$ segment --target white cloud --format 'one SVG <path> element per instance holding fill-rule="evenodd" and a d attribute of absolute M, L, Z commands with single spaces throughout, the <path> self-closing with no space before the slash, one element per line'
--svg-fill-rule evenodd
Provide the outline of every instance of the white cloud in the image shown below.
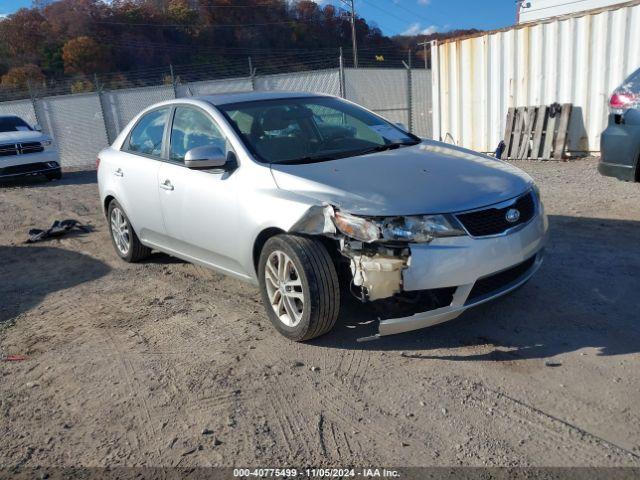
<path fill-rule="evenodd" d="M 434 33 L 438 31 L 438 27 L 436 25 L 432 25 L 422 28 L 420 23 L 417 22 L 410 25 L 402 34 L 406 36 L 423 35 L 429 35 Z"/>
<path fill-rule="evenodd" d="M 437 32 L 440 29 L 435 25 L 431 25 L 427 27 L 423 29 L 422 29 L 420 33 L 424 35 L 430 35 Z"/>
<path fill-rule="evenodd" d="M 425 6 L 430 4 L 431 0 L 417 0 L 417 2 L 420 6 L 421 5 Z"/>

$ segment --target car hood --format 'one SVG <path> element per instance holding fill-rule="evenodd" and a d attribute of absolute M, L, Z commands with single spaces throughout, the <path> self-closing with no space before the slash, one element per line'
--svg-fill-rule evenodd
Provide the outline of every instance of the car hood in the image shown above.
<path fill-rule="evenodd" d="M 534 181 L 524 172 L 503 161 L 462 148 L 432 141 L 424 141 L 420 144 L 389 151 L 322 162 L 296 165 L 272 164 L 270 169 L 279 188 L 301 194 L 321 202 L 334 205 L 345 211 L 362 215 L 402 215 L 457 212 L 485 206 L 512 198 L 526 191 Z"/>
<path fill-rule="evenodd" d="M 23 131 L 0 132 L 0 143 L 22 142 L 41 141 L 51 139 L 46 135 L 41 132 L 37 131 L 28 131 Z"/>

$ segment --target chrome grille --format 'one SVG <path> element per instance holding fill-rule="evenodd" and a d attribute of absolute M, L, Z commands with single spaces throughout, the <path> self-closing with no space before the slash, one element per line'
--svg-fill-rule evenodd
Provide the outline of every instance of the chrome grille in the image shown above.
<path fill-rule="evenodd" d="M 4 144 L 0 145 L 0 156 L 9 156 L 26 154 L 42 152 L 44 148 L 40 142 L 19 142 L 21 143 Z"/>

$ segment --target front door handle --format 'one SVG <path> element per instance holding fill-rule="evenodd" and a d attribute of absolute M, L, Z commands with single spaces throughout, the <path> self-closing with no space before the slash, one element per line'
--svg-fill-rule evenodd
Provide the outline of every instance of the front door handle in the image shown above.
<path fill-rule="evenodd" d="M 175 189 L 174 188 L 169 179 L 166 179 L 162 184 L 161 182 L 160 187 L 163 189 L 171 191 Z"/>
<path fill-rule="evenodd" d="M 123 172 L 121 168 L 118 168 L 118 169 L 114 171 L 114 175 L 119 177 L 123 177 Z"/>

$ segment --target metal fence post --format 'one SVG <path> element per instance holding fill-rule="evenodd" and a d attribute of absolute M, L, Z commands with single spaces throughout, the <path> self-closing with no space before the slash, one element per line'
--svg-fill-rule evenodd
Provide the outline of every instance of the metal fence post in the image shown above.
<path fill-rule="evenodd" d="M 409 50 L 408 55 L 408 63 L 403 62 L 406 69 L 407 75 L 407 97 L 408 127 L 409 132 L 413 132 L 412 97 L 412 59 L 411 50 Z"/>
<path fill-rule="evenodd" d="M 44 127 L 42 121 L 39 117 L 37 106 L 37 97 L 36 93 L 33 88 L 30 79 L 27 79 L 27 85 L 34 115 L 37 124 L 42 128 Z"/>
<path fill-rule="evenodd" d="M 97 74 L 94 74 L 94 83 L 96 92 L 98 96 L 99 103 L 102 120 L 102 122 L 107 140 L 110 145 L 114 140 L 110 134 L 106 119 L 105 110 L 103 102 L 103 86 L 100 82 Z"/>
<path fill-rule="evenodd" d="M 345 75 L 344 66 L 343 51 L 341 46 L 339 49 L 339 80 L 340 98 L 346 98 L 346 92 Z"/>
<path fill-rule="evenodd" d="M 250 80 L 252 92 L 256 90 L 256 83 L 255 78 L 256 70 L 253 66 L 252 61 L 252 59 L 249 55 L 248 60 L 248 61 Z"/>
<path fill-rule="evenodd" d="M 430 46 L 431 58 L 431 101 L 430 101 L 432 112 L 431 120 L 432 120 L 432 138 L 435 140 L 442 141 L 441 128 L 441 111 L 440 74 L 440 65 L 438 41 L 433 39 Z"/>
<path fill-rule="evenodd" d="M 174 95 L 174 99 L 178 98 L 177 85 L 176 77 L 175 76 L 173 66 L 171 63 L 169 66 L 170 68 L 171 82 L 173 90 Z"/>

